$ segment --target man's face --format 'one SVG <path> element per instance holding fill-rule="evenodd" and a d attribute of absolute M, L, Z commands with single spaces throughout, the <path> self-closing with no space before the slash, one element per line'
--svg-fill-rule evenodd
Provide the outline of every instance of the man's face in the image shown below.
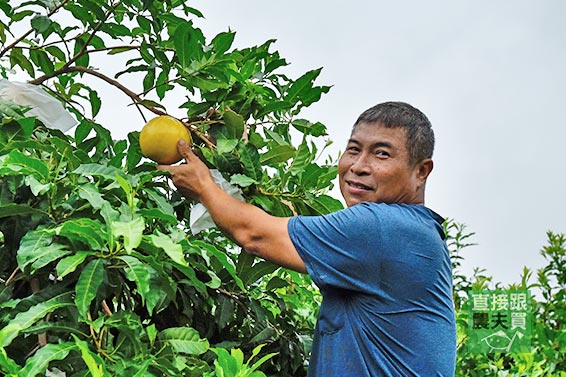
<path fill-rule="evenodd" d="M 430 168 L 423 177 L 418 164 L 413 167 L 409 164 L 409 154 L 407 148 L 405 129 L 399 128 L 387 128 L 377 124 L 360 123 L 355 129 L 338 164 L 340 190 L 348 207 L 363 202 L 394 203 L 423 204 L 424 200 L 424 183 L 428 174 L 432 168 L 432 161 L 428 160 L 430 164 Z"/>

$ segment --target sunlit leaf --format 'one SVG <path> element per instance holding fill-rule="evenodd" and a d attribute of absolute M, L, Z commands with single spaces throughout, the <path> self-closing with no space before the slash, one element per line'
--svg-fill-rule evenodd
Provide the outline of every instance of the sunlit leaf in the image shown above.
<path fill-rule="evenodd" d="M 175 262 L 182 266 L 186 266 L 187 264 L 183 251 L 182 246 L 174 241 L 168 235 L 158 232 L 158 233 L 150 235 L 148 237 L 152 244 L 161 249 Z"/>
<path fill-rule="evenodd" d="M 160 341 L 171 346 L 176 352 L 191 355 L 201 355 L 209 349 L 209 343 L 207 339 L 201 339 L 199 334 L 195 329 L 188 327 L 172 327 L 161 331 L 158 335 Z"/>
<path fill-rule="evenodd" d="M 139 246 L 143 236 L 143 232 L 145 228 L 145 222 L 143 217 L 138 217 L 133 220 L 126 222 L 111 221 L 111 231 L 115 238 L 122 237 L 124 247 L 127 251 L 131 251 Z"/>
<path fill-rule="evenodd" d="M 97 354 L 93 352 L 89 348 L 88 343 L 79 339 L 75 334 L 71 334 L 75 340 L 74 346 L 80 350 L 81 356 L 83 360 L 87 366 L 91 376 L 96 377 L 103 377 L 108 374 L 104 367 L 105 364 L 103 359 Z"/>
<path fill-rule="evenodd" d="M 89 164 L 83 164 L 73 171 L 73 173 L 81 175 L 92 176 L 97 176 L 105 178 L 105 179 L 114 181 L 117 174 L 125 179 L 125 174 L 122 170 L 115 167 L 101 164 L 93 163 Z"/>
<path fill-rule="evenodd" d="M 56 266 L 57 276 L 60 281 L 67 275 L 75 271 L 77 267 L 81 265 L 87 257 L 94 254 L 94 252 L 88 251 L 79 251 L 74 254 L 61 259 Z"/>

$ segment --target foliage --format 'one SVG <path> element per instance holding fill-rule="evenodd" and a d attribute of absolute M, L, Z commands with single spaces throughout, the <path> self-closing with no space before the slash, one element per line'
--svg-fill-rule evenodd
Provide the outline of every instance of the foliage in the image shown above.
<path fill-rule="evenodd" d="M 471 279 L 459 272 L 462 258 L 461 253 L 463 249 L 472 245 L 468 240 L 473 234 L 466 231 L 465 226 L 450 220 L 445 224 L 454 270 L 454 293 L 457 315 L 458 347 L 456 376 L 465 376 L 566 376 L 566 235 L 547 232 L 548 244 L 542 248 L 541 253 L 547 261 L 547 265 L 537 271 L 536 282 L 530 282 L 534 273 L 525 266 L 520 284 L 514 284 L 504 287 L 500 283 L 492 284 L 492 278 L 485 275 L 483 270 L 476 270 Z M 468 334 L 470 330 L 468 323 L 469 305 L 467 292 L 471 290 L 485 290 L 488 289 L 514 289 L 529 290 L 533 296 L 533 332 L 531 342 L 531 353 L 502 353 L 476 354 L 468 351 Z"/>
<path fill-rule="evenodd" d="M 32 376 L 56 369 L 71 375 L 113 375 L 117 376 L 160 375 L 215 376 L 304 375 L 314 320 L 320 297 L 307 276 L 285 271 L 248 255 L 214 229 L 193 235 L 187 222 L 192 205 L 171 189 L 166 177 L 141 156 L 137 132 L 133 129 L 126 140 L 113 140 L 109 131 L 95 120 L 106 100 L 86 81 L 88 75 L 126 94 L 140 110 L 139 128 L 145 123 L 145 113 L 165 114 L 165 104 L 179 88 L 188 95 L 179 108 L 186 114 L 182 120 L 193 135 L 194 146 L 210 167 L 218 169 L 228 181 L 242 189 L 246 200 L 278 216 L 328 213 L 343 206 L 326 194 L 337 172 L 332 161 L 319 162 L 320 148 L 327 145 L 325 125 L 299 118 L 301 109 L 314 103 L 330 88 L 313 84 L 321 70 L 312 70 L 293 80 L 281 72 L 288 63 L 272 48 L 273 41 L 247 48 L 233 48 L 235 33 L 227 30 L 208 40 L 193 23 L 202 13 L 180 1 L 65 1 L 29 1 L 16 5 L 0 3 L 0 75 L 10 80 L 15 74 L 28 76 L 28 82 L 40 86 L 62 101 L 79 122 L 72 135 L 44 127 L 41 120 L 26 115 L 26 109 L 4 99 L 0 104 L 0 370 L 3 374 Z M 95 65 L 102 53 L 112 58 L 112 66 L 123 70 L 110 73 Z M 32 28 L 19 35 L 11 34 L 29 23 Z M 129 76 L 139 87 L 132 88 L 123 84 Z"/>
<path fill-rule="evenodd" d="M 284 270 L 246 254 L 214 228 L 194 235 L 187 222 L 192 206 L 171 189 L 166 177 L 140 155 L 138 133 L 134 129 L 125 140 L 117 140 L 95 119 L 107 102 L 88 81 L 89 76 L 125 94 L 140 111 L 139 130 L 147 114 L 163 115 L 171 98 L 179 98 L 179 90 L 187 94 L 179 107 L 201 157 L 233 184 L 241 187 L 246 200 L 276 215 L 319 214 L 341 209 L 341 203 L 325 195 L 337 173 L 332 161 L 319 162 L 320 148 L 327 144 L 325 125 L 300 118 L 301 109 L 314 103 L 330 88 L 314 84 L 321 70 L 315 69 L 293 80 L 282 73 L 287 63 L 272 47 L 274 41 L 246 48 L 233 48 L 235 33 L 227 30 L 208 40 L 194 24 L 201 12 L 180 1 L 31 0 L 17 5 L 0 2 L 0 76 L 9 79 L 22 75 L 60 100 L 79 122 L 72 135 L 45 127 L 41 120 L 27 115 L 28 108 L 0 98 L 0 374 L 30 376 L 60 371 L 70 375 L 303 376 L 320 298 L 308 276 Z M 461 273 L 462 250 L 474 244 L 464 225 L 449 220 L 446 225 L 454 272 L 454 300 L 457 311 L 458 337 L 457 376 L 566 375 L 566 300 L 566 235 L 548 232 L 548 244 L 541 252 L 549 263 L 535 275 L 527 268 L 518 287 L 535 291 L 533 352 L 528 354 L 472 354 L 467 351 L 467 290 L 502 287 L 480 269 L 470 278 Z M 115 73 L 98 65 L 101 55 L 111 58 Z"/>

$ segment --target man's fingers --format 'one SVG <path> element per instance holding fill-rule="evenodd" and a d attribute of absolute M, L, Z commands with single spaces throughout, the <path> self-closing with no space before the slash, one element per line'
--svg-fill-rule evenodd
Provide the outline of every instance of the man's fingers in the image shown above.
<path fill-rule="evenodd" d="M 177 148 L 180 154 L 185 158 L 186 162 L 188 162 L 194 158 L 195 156 L 190 147 L 188 143 L 184 142 L 186 141 L 182 139 L 181 138 L 177 144 Z"/>

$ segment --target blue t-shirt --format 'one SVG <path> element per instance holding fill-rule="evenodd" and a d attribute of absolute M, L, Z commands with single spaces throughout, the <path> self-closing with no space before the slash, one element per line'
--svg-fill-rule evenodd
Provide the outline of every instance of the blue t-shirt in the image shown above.
<path fill-rule="evenodd" d="M 309 376 L 323 377 L 338 376 L 454 376 L 456 354 L 456 332 L 452 293 L 452 278 L 451 263 L 440 216 L 422 205 L 362 203 L 326 216 L 300 216 L 291 218 L 288 227 L 290 236 L 310 275 L 322 293 L 323 299 L 316 328 L 309 366 Z"/>

